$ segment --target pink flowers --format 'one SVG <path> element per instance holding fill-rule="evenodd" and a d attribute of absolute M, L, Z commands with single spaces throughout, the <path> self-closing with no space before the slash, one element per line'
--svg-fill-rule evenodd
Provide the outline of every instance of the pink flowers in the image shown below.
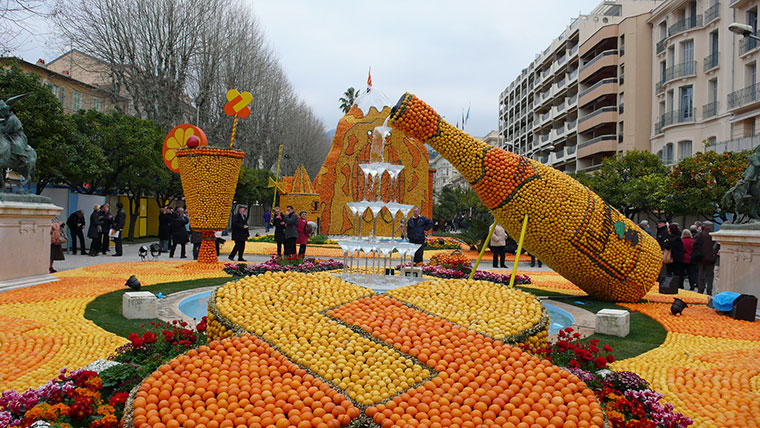
<path fill-rule="evenodd" d="M 470 271 L 446 268 L 442 266 L 422 265 L 424 275 L 440 278 L 455 279 L 465 278 L 469 276 Z M 499 284 L 505 285 L 509 284 L 511 274 L 499 274 L 486 271 L 477 270 L 474 275 L 473 279 L 493 282 Z M 517 275 L 515 278 L 515 285 L 532 283 L 528 275 Z M 412 266 L 411 262 L 403 265 L 398 265 L 397 269 L 407 266 Z"/>
<path fill-rule="evenodd" d="M 224 266 L 224 272 L 234 277 L 241 277 L 260 274 L 268 271 L 283 272 L 293 271 L 306 273 L 339 269 L 343 269 L 343 263 L 332 259 L 327 260 L 307 259 L 291 258 L 285 259 L 273 257 L 266 262 L 258 264 L 246 264 L 226 263 Z"/>

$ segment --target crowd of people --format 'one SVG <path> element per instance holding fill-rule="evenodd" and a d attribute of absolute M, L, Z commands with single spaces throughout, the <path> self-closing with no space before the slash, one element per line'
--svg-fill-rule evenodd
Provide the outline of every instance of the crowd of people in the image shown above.
<path fill-rule="evenodd" d="M 709 221 L 702 222 L 698 221 L 693 224 L 687 229 L 681 230 L 678 223 L 670 223 L 663 219 L 658 219 L 656 231 L 652 231 L 646 219 L 638 224 L 642 229 L 657 239 L 663 254 L 663 265 L 658 282 L 663 283 L 669 277 L 676 281 L 679 288 L 684 288 L 684 280 L 688 279 L 690 290 L 709 295 L 713 295 L 714 269 L 719 260 L 720 245 L 712 239 L 710 234 L 713 230 L 713 223 Z"/>

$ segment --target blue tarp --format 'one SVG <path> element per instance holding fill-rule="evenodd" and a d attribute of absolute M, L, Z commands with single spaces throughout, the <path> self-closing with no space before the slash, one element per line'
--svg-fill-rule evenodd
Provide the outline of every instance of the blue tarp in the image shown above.
<path fill-rule="evenodd" d="M 713 306 L 716 310 L 725 312 L 733 310 L 733 302 L 742 294 L 734 292 L 722 292 L 714 295 L 712 302 Z"/>

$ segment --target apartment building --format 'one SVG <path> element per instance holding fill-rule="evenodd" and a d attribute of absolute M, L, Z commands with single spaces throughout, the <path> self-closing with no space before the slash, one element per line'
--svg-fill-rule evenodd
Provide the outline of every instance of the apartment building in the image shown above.
<path fill-rule="evenodd" d="M 48 69 L 44 61 L 40 60 L 35 64 L 30 63 L 19 58 L 11 57 L 0 57 L 0 67 L 5 68 L 17 63 L 23 72 L 38 74 L 42 83 L 48 86 L 61 104 L 65 112 L 70 114 L 82 110 L 94 109 L 103 112 L 111 110 L 118 105 L 123 109 L 127 102 L 121 97 L 114 98 L 111 93 L 95 85 L 78 80 L 65 73 L 59 73 Z"/>
<path fill-rule="evenodd" d="M 499 101 L 499 131 L 505 148 L 537 160 L 566 172 L 592 171 L 598 168 L 605 157 L 630 150 L 649 150 L 649 118 L 651 114 L 651 95 L 639 89 L 651 87 L 650 73 L 625 73 L 626 64 L 633 70 L 649 69 L 651 65 L 650 45 L 651 41 L 648 20 L 652 9 L 662 2 L 654 0 L 604 0 L 590 13 L 574 19 L 557 38 L 526 67 L 517 78 L 501 93 Z"/>

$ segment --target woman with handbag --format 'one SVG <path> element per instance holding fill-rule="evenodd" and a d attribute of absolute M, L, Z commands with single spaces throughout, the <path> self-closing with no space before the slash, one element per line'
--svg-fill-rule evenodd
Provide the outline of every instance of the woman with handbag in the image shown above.
<path fill-rule="evenodd" d="M 299 258 L 304 258 L 308 241 L 312 231 L 307 219 L 307 212 L 302 210 L 299 214 L 299 217 L 297 227 L 298 234 L 297 238 L 296 243 L 300 245 L 298 253 Z"/>
<path fill-rule="evenodd" d="M 690 259 L 694 249 L 694 240 L 691 232 L 689 229 L 685 229 L 681 234 L 681 238 L 684 248 L 684 270 L 687 277 L 688 277 L 690 290 L 693 291 L 697 289 L 698 268 L 696 263 Z"/>

